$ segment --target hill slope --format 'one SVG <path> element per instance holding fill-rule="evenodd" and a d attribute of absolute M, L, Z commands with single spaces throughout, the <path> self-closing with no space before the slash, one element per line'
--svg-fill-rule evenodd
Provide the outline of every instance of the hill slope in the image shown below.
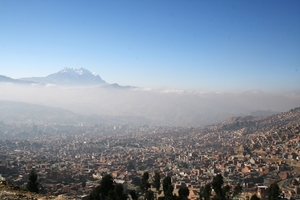
<path fill-rule="evenodd" d="M 280 152 L 292 152 L 293 150 L 286 147 L 290 142 L 296 148 L 300 139 L 299 135 L 300 131 L 300 106 L 287 112 L 282 112 L 282 113 L 266 117 L 259 117 L 247 116 L 231 118 L 221 123 L 209 126 L 198 130 L 203 140 L 203 146 L 214 146 L 233 147 L 242 146 L 252 151 L 259 150 L 270 152 L 276 148 L 277 155 Z"/>

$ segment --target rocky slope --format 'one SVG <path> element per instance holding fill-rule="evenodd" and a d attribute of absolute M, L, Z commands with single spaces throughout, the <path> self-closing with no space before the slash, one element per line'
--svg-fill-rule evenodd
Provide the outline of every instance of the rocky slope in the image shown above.
<path fill-rule="evenodd" d="M 17 186 L 11 185 L 11 184 L 4 181 L 1 181 L 0 184 L 0 199 L 3 200 L 69 200 L 74 198 L 66 196 L 65 195 L 53 196 L 45 196 L 41 194 L 32 193 L 24 190 Z"/>

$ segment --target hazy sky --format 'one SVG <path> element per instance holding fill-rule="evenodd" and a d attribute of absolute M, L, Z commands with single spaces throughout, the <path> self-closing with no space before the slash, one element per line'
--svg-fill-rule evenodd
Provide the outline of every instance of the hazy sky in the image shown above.
<path fill-rule="evenodd" d="M 15 78 L 35 76 L 45 76 L 58 71 L 65 67 L 78 68 L 82 67 L 98 74 L 107 82 L 143 87 L 198 90 L 221 92 L 231 92 L 253 90 L 259 89 L 268 92 L 299 91 L 300 87 L 300 0 L 278 1 L 261 1 L 255 0 L 248 1 L 165 0 L 132 0 L 110 1 L 104 0 L 88 1 L 66 0 L 60 1 L 48 0 L 0 0 L 0 74 Z"/>

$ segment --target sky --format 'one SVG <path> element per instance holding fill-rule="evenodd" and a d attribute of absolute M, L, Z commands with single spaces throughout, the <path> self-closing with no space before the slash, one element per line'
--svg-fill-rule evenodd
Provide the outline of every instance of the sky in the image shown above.
<path fill-rule="evenodd" d="M 271 0 L 263 1 L 253 0 L 249 1 L 231 0 L 226 1 L 186 0 L 126 0 L 116 1 L 66 0 L 62 1 L 54 0 L 0 0 L 0 74 L 14 78 L 29 77 L 42 77 L 59 71 L 66 67 L 87 69 L 98 74 L 107 82 L 149 88 L 161 88 L 218 92 L 239 92 L 255 90 L 261 90 L 267 92 L 300 92 L 300 1 L 296 0 L 283 1 Z"/>

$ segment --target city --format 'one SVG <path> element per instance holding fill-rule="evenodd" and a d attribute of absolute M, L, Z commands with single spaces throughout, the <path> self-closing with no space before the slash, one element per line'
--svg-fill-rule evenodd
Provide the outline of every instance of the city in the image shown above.
<path fill-rule="evenodd" d="M 125 189 L 140 191 L 140 181 L 144 172 L 148 172 L 152 178 L 157 171 L 162 179 L 171 176 L 175 194 L 182 185 L 189 188 L 189 199 L 199 199 L 200 188 L 210 182 L 215 175 L 220 174 L 224 177 L 224 183 L 232 188 L 239 183 L 243 186 L 243 192 L 240 197 L 246 199 L 257 193 L 261 199 L 267 198 L 260 193 L 261 187 L 267 187 L 274 183 L 278 183 L 286 199 L 298 198 L 298 184 L 293 185 L 292 182 L 299 181 L 300 162 L 299 164 L 300 139 L 299 135 L 300 129 L 300 109 L 296 108 L 290 111 L 267 117 L 252 117 L 248 116 L 229 119 L 219 124 L 198 128 L 147 126 L 138 127 L 127 125 L 102 124 L 91 126 L 78 125 L 70 126 L 61 125 L 28 124 L 1 123 L 2 136 L 1 143 L 1 154 L 0 173 L 2 178 L 10 181 L 24 188 L 27 181 L 29 172 L 34 168 L 37 172 L 40 191 L 43 195 L 52 196 L 65 195 L 71 197 L 87 197 L 99 183 L 104 175 L 109 174 L 118 182 L 122 183 Z M 86 183 L 83 189 L 82 182 Z"/>

